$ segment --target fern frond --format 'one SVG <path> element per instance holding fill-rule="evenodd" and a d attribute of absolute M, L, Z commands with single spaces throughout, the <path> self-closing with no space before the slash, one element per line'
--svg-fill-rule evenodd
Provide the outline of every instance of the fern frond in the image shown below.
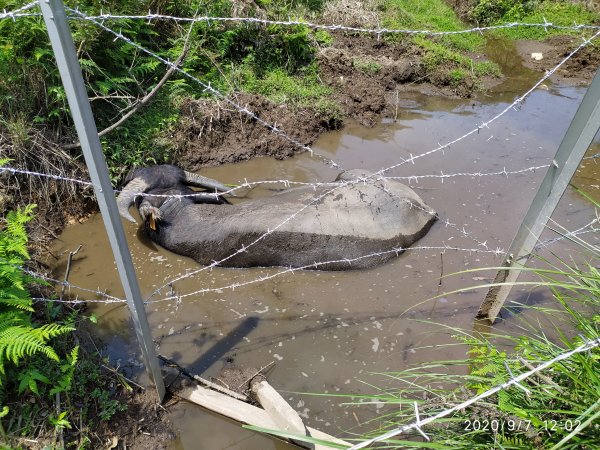
<path fill-rule="evenodd" d="M 5 312 L 0 313 L 0 334 L 5 330 L 11 327 L 19 325 L 32 327 L 31 326 L 28 316 L 22 311 L 18 310 L 10 310 Z"/>
<path fill-rule="evenodd" d="M 0 352 L 1 360 L 8 360 L 16 364 L 25 357 L 39 353 L 43 354 L 50 359 L 57 361 L 59 360 L 58 356 L 52 347 L 48 346 L 45 342 L 37 333 L 33 333 L 34 329 L 18 325 L 11 327 L 5 330 L 0 335 Z"/>
<path fill-rule="evenodd" d="M 32 302 L 29 296 L 28 292 L 23 289 L 12 289 L 0 289 L 0 307 L 7 307 L 16 308 L 24 311 L 33 312 Z"/>
<path fill-rule="evenodd" d="M 44 325 L 38 328 L 32 328 L 26 325 L 14 325 L 0 330 L 0 372 L 4 373 L 3 361 L 8 360 L 17 365 L 21 359 L 36 354 L 42 354 L 55 361 L 59 361 L 59 357 L 51 346 L 47 345 L 47 342 L 54 337 L 67 333 L 74 330 L 75 328 L 53 323 Z"/>
<path fill-rule="evenodd" d="M 40 339 L 46 341 L 58 336 L 74 331 L 76 329 L 73 327 L 64 325 L 56 323 L 50 323 L 42 326 L 38 328 L 33 329 L 32 333 L 36 334 Z"/>

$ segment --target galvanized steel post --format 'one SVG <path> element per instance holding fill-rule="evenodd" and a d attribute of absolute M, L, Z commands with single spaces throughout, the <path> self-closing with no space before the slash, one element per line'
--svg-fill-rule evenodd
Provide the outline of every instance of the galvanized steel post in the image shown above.
<path fill-rule="evenodd" d="M 490 323 L 494 323 L 502 307 L 530 254 L 533 250 L 547 222 L 552 214 L 598 130 L 600 126 L 600 70 L 598 70 L 581 103 L 557 151 L 551 166 L 550 166 L 512 243 L 502 266 L 507 268 L 498 272 L 494 281 L 497 286 L 492 286 L 486 296 L 477 315 L 479 319 L 487 319 Z"/>
<path fill-rule="evenodd" d="M 157 389 L 160 402 L 164 400 L 166 391 L 155 350 L 152 337 L 136 275 L 122 225 L 96 127 L 66 15 L 62 0 L 40 0 L 39 2 L 60 73 L 77 132 L 109 239 L 130 310 L 146 368 Z"/>

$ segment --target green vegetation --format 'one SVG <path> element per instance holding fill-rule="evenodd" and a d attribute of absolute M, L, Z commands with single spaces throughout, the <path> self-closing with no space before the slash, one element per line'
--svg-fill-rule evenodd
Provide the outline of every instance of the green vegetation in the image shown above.
<path fill-rule="evenodd" d="M 51 429 L 61 433 L 72 428 L 75 421 L 89 424 L 98 419 L 106 422 L 117 413 L 126 409 L 126 404 L 118 398 L 113 377 L 102 373 L 96 357 L 80 351 L 72 332 L 80 318 L 78 313 L 50 303 L 41 307 L 34 304 L 29 291 L 30 287 L 44 284 L 22 270 L 29 257 L 26 247 L 28 240 L 25 226 L 32 219 L 34 206 L 29 206 L 21 210 L 10 212 L 0 225 L 0 443 L 10 441 L 12 436 L 36 437 L 41 429 L 52 435 Z M 67 440 L 82 443 L 89 440 L 85 435 L 85 430 L 80 429 Z M 123 388 L 130 391 L 130 387 L 120 378 Z M 5 429 L 7 423 L 12 425 Z"/>
<path fill-rule="evenodd" d="M 170 21 L 114 20 L 103 21 L 108 28 L 119 31 L 140 45 L 164 58 L 175 61 L 185 52 L 182 70 L 227 95 L 241 91 L 261 94 L 276 102 L 302 107 L 313 107 L 324 116 L 323 122 L 340 124 L 342 110 L 333 100 L 333 93 L 320 79 L 316 51 L 333 44 L 333 36 L 324 30 L 316 31 L 306 27 L 218 22 L 201 22 L 179 26 Z M 8 135 L 17 145 L 32 145 L 31 136 L 40 130 L 52 135 L 52 140 L 62 143 L 76 142 L 64 92 L 57 72 L 43 22 L 39 16 L 0 21 L 0 133 Z M 108 127 L 145 97 L 163 77 L 167 69 L 160 61 L 87 21 L 72 20 L 70 24 L 99 130 Z M 169 162 L 171 155 L 170 134 L 180 115 L 180 106 L 186 97 L 200 97 L 209 95 L 202 86 L 175 71 L 148 105 L 141 108 L 116 130 L 102 137 L 102 141 L 113 177 L 118 180 L 131 166 Z M 82 2 L 67 1 L 67 6 L 77 6 L 88 14 L 99 14 L 102 10 L 117 14 L 140 14 L 148 11 L 182 17 L 198 15 L 217 16 L 247 15 L 275 20 L 316 20 L 326 0 L 297 0 L 286 2 L 266 0 L 246 4 L 227 0 L 158 2 L 97 2 L 86 0 Z M 483 48 L 484 38 L 473 33 L 432 39 L 417 37 L 411 41 L 422 49 L 432 82 L 456 86 L 462 83 L 472 85 L 481 76 L 498 74 L 494 64 L 475 62 L 464 53 Z M 464 27 L 452 10 L 441 0 L 414 2 L 406 0 L 379 0 L 371 3 L 382 17 L 381 23 L 384 27 L 417 29 L 456 30 Z M 369 75 L 379 73 L 379 63 L 358 58 L 353 61 L 353 68 Z M 0 10 L 11 10 L 21 5 L 17 0 L 0 0 Z"/>
<path fill-rule="evenodd" d="M 374 75 L 380 72 L 381 68 L 380 64 L 374 61 L 365 59 L 355 58 L 352 61 L 352 63 L 354 68 L 368 75 Z"/>
<path fill-rule="evenodd" d="M 383 16 L 383 25 L 388 28 L 415 30 L 452 31 L 464 29 L 464 25 L 457 17 L 453 9 L 446 3 L 440 0 L 426 0 L 417 2 L 408 0 L 381 0 L 378 7 Z M 457 51 L 474 51 L 482 49 L 486 39 L 479 35 L 474 33 L 447 36 L 441 39 L 444 43 Z"/>
<path fill-rule="evenodd" d="M 26 285 L 36 280 L 23 272 L 21 268 L 28 255 L 26 248 L 27 238 L 24 225 L 32 218 L 33 205 L 21 211 L 9 212 L 4 225 L 4 230 L 0 232 L 0 386 L 5 386 L 8 380 L 20 379 L 19 394 L 27 389 L 38 394 L 37 380 L 49 384 L 49 379 L 41 373 L 42 367 L 46 362 L 43 358 L 39 367 L 31 362 L 41 355 L 56 362 L 60 361 L 58 354 L 49 343 L 52 339 L 74 330 L 71 325 L 55 323 L 38 324 L 33 317 L 34 309 Z M 76 360 L 77 348 L 71 354 L 72 359 Z M 12 370 L 17 370 L 17 374 L 11 373 Z"/>
<path fill-rule="evenodd" d="M 429 80 L 440 85 L 449 85 L 455 87 L 462 84 L 479 86 L 481 77 L 488 76 L 500 76 L 500 69 L 495 63 L 487 61 L 483 62 L 473 60 L 466 52 L 482 51 L 485 44 L 485 38 L 475 33 L 460 34 L 437 37 L 427 37 L 419 34 L 409 39 L 422 50 L 424 63 Z M 429 0 L 416 2 L 408 0 L 382 0 L 379 4 L 379 9 L 383 15 L 383 25 L 388 28 L 416 30 L 453 31 L 464 29 L 464 25 L 457 17 L 453 9 L 441 0 Z M 405 39 L 405 36 L 392 36 L 388 39 Z"/>
<path fill-rule="evenodd" d="M 111 29 L 118 30 L 146 49 L 172 61 L 178 60 L 187 45 L 188 51 L 181 69 L 227 95 L 233 91 L 265 92 L 272 99 L 302 106 L 309 104 L 327 105 L 330 92 L 312 76 L 317 70 L 314 59 L 316 48 L 331 43 L 331 36 L 324 31 L 315 32 L 303 26 L 289 27 L 223 23 L 196 23 L 191 30 L 181 28 L 169 22 L 150 23 L 138 20 L 108 20 L 103 23 Z M 43 22 L 40 17 L 27 17 L 16 21 L 0 20 L 0 114 L 3 118 L 0 131 L 9 133 L 15 140 L 26 138 L 33 123 L 52 131 L 63 141 L 75 141 L 65 97 L 55 65 Z M 155 86 L 167 70 L 161 62 L 88 22 L 71 20 L 73 35 L 99 129 L 106 128 L 131 108 Z M 201 85 L 175 72 L 149 106 L 142 108 L 120 127 L 103 138 L 104 148 L 114 176 L 118 177 L 132 165 L 160 163 L 170 159 L 168 139 L 164 139 L 179 116 L 179 105 L 186 96 L 198 97 L 207 95 Z M 242 11 L 236 9 L 240 5 L 226 0 L 209 2 L 101 2 L 76 2 L 79 8 L 89 14 L 100 14 L 100 7 L 115 14 L 140 14 L 148 11 L 190 18 L 197 14 L 212 16 L 257 15 L 266 14 L 268 19 L 284 19 L 315 13 L 324 2 L 315 0 L 283 2 L 260 1 L 252 8 Z M 20 6 L 20 1 L 0 0 L 0 9 L 10 10 Z"/>
<path fill-rule="evenodd" d="M 25 224 L 32 219 L 33 205 L 19 211 L 9 212 L 0 232 L 0 407 L 4 415 L 10 413 L 7 402 L 14 399 L 16 394 L 20 395 L 29 392 L 36 395 L 46 395 L 53 396 L 70 388 L 78 353 L 78 346 L 73 347 L 64 357 L 62 362 L 57 350 L 52 343 L 55 338 L 66 335 L 74 330 L 71 317 L 67 317 L 65 323 L 60 323 L 47 316 L 44 321 L 36 318 L 32 300 L 26 285 L 37 282 L 34 278 L 23 272 L 22 266 L 29 256 L 26 249 L 27 239 Z M 48 365 L 48 359 L 56 364 Z M 4 430 L 0 425 L 0 430 L 4 436 Z"/>
<path fill-rule="evenodd" d="M 574 24 L 589 24 L 598 23 L 600 15 L 587 9 L 583 3 L 551 0 L 532 1 L 528 0 L 479 0 L 469 12 L 469 18 L 473 21 L 482 25 L 490 25 L 513 22 L 538 23 L 550 23 L 561 26 L 570 26 Z M 553 28 L 527 27 L 520 27 L 496 32 L 514 39 L 545 39 L 551 35 L 580 34 L 579 31 L 558 30 Z"/>

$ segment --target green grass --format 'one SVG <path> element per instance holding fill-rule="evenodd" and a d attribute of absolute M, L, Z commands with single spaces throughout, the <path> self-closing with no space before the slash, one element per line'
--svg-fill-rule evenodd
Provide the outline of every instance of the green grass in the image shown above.
<path fill-rule="evenodd" d="M 315 101 L 326 97 L 332 93 L 331 89 L 320 82 L 315 71 L 306 71 L 304 75 L 291 75 L 280 69 L 276 69 L 266 73 L 263 78 L 258 78 L 253 72 L 249 71 L 245 72 L 241 88 L 250 92 L 261 94 L 270 100 L 276 103 L 286 103 L 299 106 L 309 106 Z"/>
<path fill-rule="evenodd" d="M 460 21 L 451 7 L 441 0 L 425 0 L 421 1 L 401 0 L 382 0 L 379 7 L 383 17 L 383 27 L 392 28 L 418 30 L 449 31 L 463 30 L 466 26 Z M 441 40 L 444 44 L 458 51 L 475 51 L 483 48 L 485 41 L 483 37 L 475 33 L 446 36 Z"/>
<path fill-rule="evenodd" d="M 484 51 L 485 38 L 475 32 L 437 37 L 431 37 L 420 35 L 408 38 L 423 51 L 423 61 L 428 73 L 429 80 L 437 84 L 457 87 L 462 84 L 479 86 L 481 77 L 488 76 L 500 76 L 500 69 L 495 63 L 474 61 L 468 52 Z M 414 30 L 453 31 L 464 29 L 465 25 L 457 17 L 453 9 L 441 0 L 428 0 L 416 2 L 408 0 L 382 0 L 379 4 L 379 10 L 383 17 L 382 22 L 384 27 L 389 28 Z M 406 36 L 389 36 L 388 39 L 407 39 Z"/>
<path fill-rule="evenodd" d="M 519 0 L 509 0 L 499 1 L 485 0 L 480 2 L 470 11 L 470 17 L 475 21 L 484 25 L 489 25 L 515 22 L 534 23 L 550 23 L 561 26 L 571 26 L 575 24 L 597 24 L 600 19 L 600 15 L 587 9 L 580 3 L 550 1 L 532 2 L 523 2 Z M 553 28 L 533 27 L 519 27 L 494 32 L 513 39 L 532 39 L 543 40 L 550 36 L 567 34 L 580 35 L 581 31 L 558 30 Z"/>
<path fill-rule="evenodd" d="M 378 73 L 382 68 L 380 64 L 374 61 L 366 59 L 359 58 L 355 58 L 351 61 L 354 68 L 368 75 L 374 75 Z"/>
<path fill-rule="evenodd" d="M 333 100 L 331 95 L 333 92 L 331 88 L 323 84 L 319 78 L 317 66 L 313 63 L 302 70 L 297 74 L 292 75 L 282 69 L 275 69 L 266 73 L 260 78 L 255 72 L 245 64 L 233 70 L 230 76 L 232 81 L 240 90 L 262 95 L 274 103 L 290 105 L 294 107 L 308 107 L 314 109 L 327 127 L 336 128 L 340 126 L 343 121 L 343 113 L 339 105 Z"/>

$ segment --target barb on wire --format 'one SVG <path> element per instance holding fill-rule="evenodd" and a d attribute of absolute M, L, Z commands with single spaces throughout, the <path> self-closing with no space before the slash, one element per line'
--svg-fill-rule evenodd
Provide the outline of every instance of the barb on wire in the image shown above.
<path fill-rule="evenodd" d="M 38 1 L 34 1 L 27 4 L 15 10 L 7 12 L 5 8 L 0 14 L 0 19 L 10 18 L 14 20 L 20 17 L 30 16 L 33 14 L 20 14 L 38 5 Z"/>
<path fill-rule="evenodd" d="M 188 72 L 179 67 L 172 62 L 136 43 L 132 40 L 122 34 L 122 32 L 117 32 L 106 26 L 98 20 L 89 17 L 79 11 L 66 7 L 67 10 L 83 19 L 93 23 L 100 28 L 132 46 L 154 58 L 201 86 L 205 92 L 208 92 L 231 106 L 239 112 L 245 114 L 253 120 L 265 127 L 275 134 L 286 140 L 300 149 L 308 152 L 313 156 L 331 166 L 337 168 L 341 167 L 336 162 L 331 159 L 317 153 L 309 146 L 302 143 L 285 133 L 285 131 L 273 125 L 262 119 L 247 108 L 243 107 L 232 100 L 210 85 L 202 81 Z"/>
<path fill-rule="evenodd" d="M 567 26 L 556 25 L 550 22 L 536 23 L 513 22 L 499 25 L 472 28 L 459 30 L 443 31 L 423 29 L 419 30 L 411 29 L 375 28 L 354 27 L 337 24 L 326 25 L 299 20 L 289 20 L 285 21 L 264 19 L 252 17 L 219 17 L 211 16 L 179 17 L 149 12 L 145 15 L 119 15 L 107 13 L 88 17 L 95 20 L 118 20 L 171 21 L 177 22 L 238 23 L 285 26 L 293 27 L 302 26 L 317 30 L 323 30 L 335 32 L 339 31 L 355 33 L 372 34 L 379 36 L 386 34 L 397 34 L 418 35 L 439 36 L 476 33 L 482 33 L 487 31 L 521 27 L 534 28 L 539 28 L 576 31 L 588 29 L 600 29 L 598 25 L 578 24 Z"/>
<path fill-rule="evenodd" d="M 416 430 L 430 423 L 450 415 L 494 394 L 504 389 L 518 385 L 522 381 L 541 371 L 546 369 L 556 363 L 569 358 L 576 354 L 583 353 L 600 346 L 600 338 L 587 341 L 585 339 L 583 344 L 569 351 L 563 352 L 550 360 L 540 364 L 533 368 L 516 376 L 512 376 L 508 381 L 498 385 L 466 401 L 424 419 L 417 418 L 417 421 L 394 429 L 381 435 L 352 446 L 349 450 L 358 450 L 369 446 L 374 443 L 384 441 L 404 432 L 411 430 Z"/>
<path fill-rule="evenodd" d="M 540 242 L 534 247 L 533 251 L 537 251 L 541 248 L 547 247 L 548 245 L 583 234 L 591 232 L 596 232 L 600 231 L 600 228 L 597 228 L 593 225 L 600 223 L 600 218 L 594 218 L 593 220 L 581 227 L 575 230 L 566 232 L 558 237 L 548 239 L 544 241 Z"/>
<path fill-rule="evenodd" d="M 440 144 L 435 148 L 416 156 L 411 154 L 409 159 L 404 159 L 397 163 L 382 169 L 375 173 L 374 176 L 380 176 L 391 170 L 408 163 L 412 163 L 416 160 L 444 150 L 448 149 L 453 145 L 477 133 L 483 128 L 489 128 L 489 125 L 496 121 L 516 106 L 520 104 L 544 82 L 549 78 L 570 59 L 577 53 L 588 45 L 600 35 L 600 31 L 597 31 L 593 36 L 588 39 L 584 38 L 582 43 L 578 47 L 573 50 L 553 68 L 545 73 L 545 75 L 528 90 L 524 94 L 517 98 L 500 112 L 488 120 L 483 122 L 461 136 L 444 144 Z"/>

